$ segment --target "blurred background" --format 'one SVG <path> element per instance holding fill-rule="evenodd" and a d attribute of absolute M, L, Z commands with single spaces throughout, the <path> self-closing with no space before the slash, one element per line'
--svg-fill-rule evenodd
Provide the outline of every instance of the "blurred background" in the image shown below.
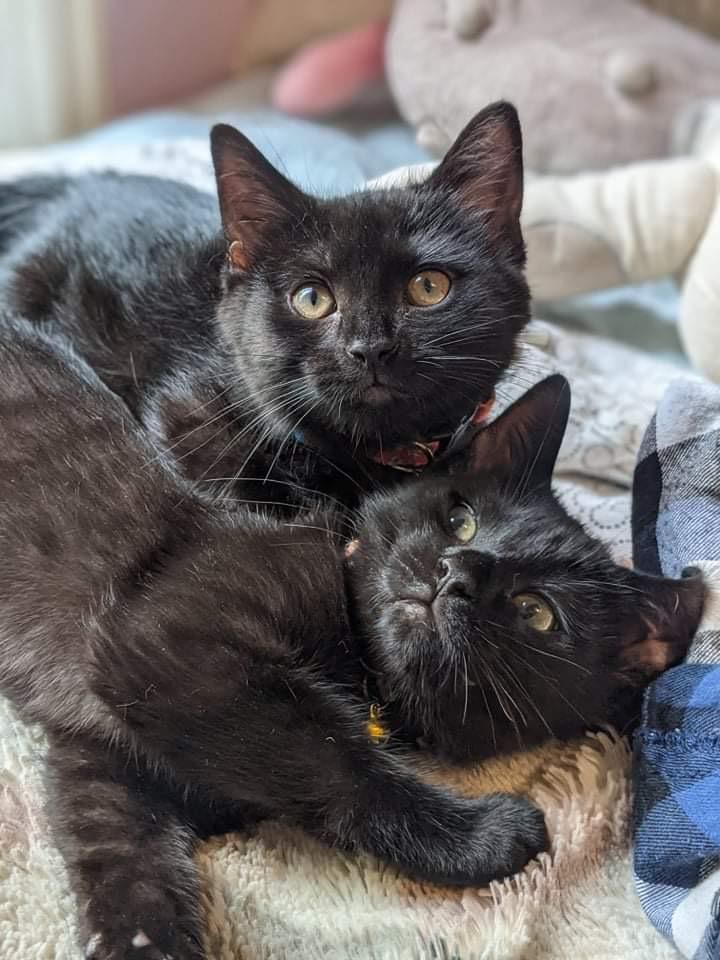
<path fill-rule="evenodd" d="M 376 73 L 375 102 L 382 86 L 376 31 L 392 12 L 392 0 L 126 0 L 0 0 L 0 146 L 6 147 L 45 143 L 88 129 L 103 122 L 141 110 L 172 105 L 195 107 L 192 98 L 201 94 L 226 95 L 220 106 L 242 109 L 270 103 L 273 77 L 279 64 L 313 42 L 353 28 L 376 25 L 365 38 L 365 50 L 352 50 L 358 83 Z M 638 0 L 643 6 L 678 18 L 690 27 L 720 37 L 720 4 L 715 0 Z M 457 7 L 459 18 L 473 19 L 473 9 L 502 7 L 502 0 L 437 1 L 438 9 Z M 324 109 L 306 110 L 302 99 L 297 105 L 286 85 L 280 104 L 298 112 L 325 113 Z M 342 89 L 328 99 L 347 103 L 346 91 Z M 363 85 L 363 95 L 368 97 L 371 83 Z"/>
<path fill-rule="evenodd" d="M 275 65 L 308 42 L 348 28 L 384 19 L 391 9 L 389 0 L 169 0 L 0 0 L 0 146 L 6 147 L 45 143 L 86 130 L 100 123 L 144 109 L 170 105 L 182 105 L 196 94 L 226 93 L 224 105 L 241 109 L 267 103 Z M 230 91 L 218 89 L 220 84 L 237 81 Z"/>

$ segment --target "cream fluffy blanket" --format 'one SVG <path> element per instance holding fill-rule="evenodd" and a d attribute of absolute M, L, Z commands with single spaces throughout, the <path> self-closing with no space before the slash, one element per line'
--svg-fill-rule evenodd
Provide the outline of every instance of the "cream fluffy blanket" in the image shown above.
<path fill-rule="evenodd" d="M 416 884 L 367 859 L 343 857 L 282 824 L 266 823 L 256 833 L 215 839 L 198 850 L 198 862 L 205 880 L 208 956 L 214 960 L 306 960 L 406 960 L 578 960 L 666 960 L 678 956 L 645 920 L 633 889 L 629 858 L 629 754 L 626 744 L 609 734 L 591 736 L 574 745 L 552 745 L 471 771 L 428 770 L 426 774 L 471 794 L 499 788 L 528 792 L 546 810 L 553 850 L 519 876 L 484 890 L 447 890 Z M 613 344 L 535 324 L 521 358 L 515 385 L 502 392 L 506 401 L 552 369 L 564 372 L 573 384 L 573 411 L 559 466 L 557 483 L 567 507 L 593 531 L 612 543 L 619 559 L 630 556 L 629 489 L 636 451 L 656 401 L 675 374 L 674 369 Z M 73 960 L 83 955 L 76 943 L 74 908 L 61 859 L 50 841 L 43 806 L 43 739 L 40 731 L 23 726 L 8 703 L 0 699 L 0 960 Z M 205 144 L 177 142 L 84 155 L 81 160 L 18 154 L 0 161 L 0 178 L 45 168 L 113 167 L 175 176 L 211 188 L 210 172 Z"/>

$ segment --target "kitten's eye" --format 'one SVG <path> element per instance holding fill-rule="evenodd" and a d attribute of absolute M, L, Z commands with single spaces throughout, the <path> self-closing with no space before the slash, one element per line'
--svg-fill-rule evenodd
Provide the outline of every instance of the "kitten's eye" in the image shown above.
<path fill-rule="evenodd" d="M 549 632 L 557 629 L 557 621 L 552 607 L 541 597 L 535 594 L 527 593 L 516 594 L 511 598 L 513 603 L 518 609 L 520 617 L 532 627 L 541 632 Z"/>
<path fill-rule="evenodd" d="M 320 283 L 308 283 L 297 288 L 292 295 L 291 304 L 296 313 L 305 319 L 316 320 L 326 317 L 336 310 L 336 302 L 328 287 Z"/>
<path fill-rule="evenodd" d="M 412 304 L 423 307 L 436 305 L 445 299 L 450 289 L 451 283 L 450 278 L 443 272 L 436 270 L 426 270 L 413 277 L 407 285 L 407 297 Z"/>
<path fill-rule="evenodd" d="M 454 507 L 450 512 L 448 516 L 448 525 L 450 532 L 455 539 L 464 544 L 470 542 L 476 534 L 477 530 L 477 524 L 474 512 L 467 504 L 463 503 Z"/>

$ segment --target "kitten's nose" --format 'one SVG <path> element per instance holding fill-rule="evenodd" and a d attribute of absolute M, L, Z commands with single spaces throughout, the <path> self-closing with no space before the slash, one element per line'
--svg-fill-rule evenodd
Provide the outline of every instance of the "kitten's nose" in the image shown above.
<path fill-rule="evenodd" d="M 471 598 L 475 596 L 476 590 L 475 578 L 463 559 L 462 555 L 454 556 L 442 557 L 438 562 L 436 569 L 436 596 L 457 596 Z"/>
<path fill-rule="evenodd" d="M 396 356 L 399 350 L 399 341 L 394 338 L 389 337 L 376 340 L 356 340 L 347 346 L 346 351 L 350 357 L 367 367 L 377 366 L 388 363 Z"/>

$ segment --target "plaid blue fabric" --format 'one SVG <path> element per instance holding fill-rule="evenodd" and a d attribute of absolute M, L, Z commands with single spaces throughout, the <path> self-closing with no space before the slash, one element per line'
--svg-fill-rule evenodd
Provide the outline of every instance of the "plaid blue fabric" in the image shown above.
<path fill-rule="evenodd" d="M 720 388 L 707 384 L 681 381 L 670 385 L 644 438 L 635 474 L 633 497 L 633 537 L 635 566 L 652 573 L 679 576 L 686 565 L 702 568 L 709 592 L 704 616 L 687 660 L 664 674 L 648 690 L 635 743 L 634 866 L 638 893 L 649 919 L 690 960 L 720 960 Z"/>

